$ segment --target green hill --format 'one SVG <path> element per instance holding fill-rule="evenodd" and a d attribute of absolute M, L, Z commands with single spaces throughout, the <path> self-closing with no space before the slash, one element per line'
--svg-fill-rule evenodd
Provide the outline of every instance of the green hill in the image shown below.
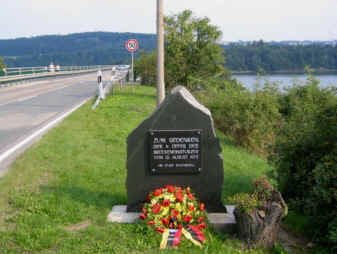
<path fill-rule="evenodd" d="M 0 56 L 4 56 L 5 61 L 8 67 L 33 66 L 41 66 L 48 65 L 52 60 L 55 64 L 66 65 L 92 65 L 101 64 L 124 63 L 129 61 L 129 54 L 125 47 L 126 40 L 133 38 L 139 40 L 140 49 L 147 51 L 155 49 L 156 41 L 156 36 L 152 34 L 128 33 L 100 32 L 88 32 L 86 33 L 80 33 L 65 35 L 54 35 L 40 36 L 28 38 L 21 38 L 4 40 L 0 40 Z"/>

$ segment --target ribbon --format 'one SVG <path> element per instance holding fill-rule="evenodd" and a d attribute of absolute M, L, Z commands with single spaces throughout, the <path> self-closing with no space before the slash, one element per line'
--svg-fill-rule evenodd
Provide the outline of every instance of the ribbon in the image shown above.
<path fill-rule="evenodd" d="M 182 231 L 181 229 L 165 229 L 162 236 L 162 240 L 160 245 L 160 249 L 164 249 L 167 247 L 177 247 L 179 244 L 181 239 Z"/>
<path fill-rule="evenodd" d="M 177 247 L 180 243 L 182 234 L 189 240 L 194 244 L 202 248 L 202 243 L 206 242 L 205 241 L 205 237 L 203 233 L 197 226 L 187 225 L 180 229 L 165 229 L 162 235 L 162 240 L 160 245 L 160 249 L 164 249 L 168 247 Z"/>
<path fill-rule="evenodd" d="M 186 238 L 192 242 L 194 244 L 200 247 L 202 247 L 201 243 L 193 238 L 193 237 L 190 232 L 189 232 L 184 228 L 183 227 L 182 232 Z"/>
<path fill-rule="evenodd" d="M 191 225 L 187 225 L 183 227 L 190 233 L 192 238 L 197 241 L 201 243 L 201 244 L 205 241 L 205 237 L 203 232 L 199 229 L 199 227 Z"/>

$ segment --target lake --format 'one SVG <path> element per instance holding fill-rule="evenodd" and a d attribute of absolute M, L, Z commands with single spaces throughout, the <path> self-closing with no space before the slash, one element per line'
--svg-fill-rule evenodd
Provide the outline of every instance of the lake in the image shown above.
<path fill-rule="evenodd" d="M 295 82 L 301 84 L 305 82 L 308 76 L 303 74 L 270 74 L 272 75 L 267 75 L 260 77 L 260 84 L 263 85 L 266 81 L 270 82 L 277 83 L 280 89 L 291 86 Z M 254 88 L 258 82 L 257 76 L 253 74 L 236 74 L 232 76 L 239 81 L 246 87 L 250 89 L 254 89 Z M 318 75 L 314 75 L 320 82 L 320 87 L 325 87 L 332 86 L 337 87 L 337 74 L 322 74 Z"/>

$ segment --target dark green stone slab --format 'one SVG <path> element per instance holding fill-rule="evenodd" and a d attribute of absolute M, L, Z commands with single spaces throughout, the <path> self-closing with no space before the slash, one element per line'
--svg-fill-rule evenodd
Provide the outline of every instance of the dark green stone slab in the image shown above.
<path fill-rule="evenodd" d="M 210 111 L 198 102 L 186 88 L 179 86 L 173 89 L 171 93 L 160 106 L 129 135 L 127 139 L 127 177 L 126 184 L 128 200 L 127 212 L 132 212 L 139 211 L 146 199 L 147 194 L 157 188 L 163 187 L 167 184 L 175 185 L 183 187 L 190 187 L 196 194 L 200 201 L 205 203 L 206 207 L 209 212 L 224 212 L 226 208 L 222 205 L 221 198 L 221 194 L 224 175 L 223 168 L 223 162 L 221 156 L 221 148 L 218 139 L 216 138 L 213 121 Z M 148 136 L 150 130 L 174 130 L 201 130 L 201 148 L 202 164 L 200 173 L 194 174 L 151 174 L 150 169 L 149 140 Z"/>

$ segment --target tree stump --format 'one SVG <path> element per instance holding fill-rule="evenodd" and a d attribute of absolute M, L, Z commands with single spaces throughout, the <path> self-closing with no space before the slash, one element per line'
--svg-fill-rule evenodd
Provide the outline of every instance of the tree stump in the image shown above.
<path fill-rule="evenodd" d="M 277 240 L 280 229 L 281 220 L 287 213 L 287 206 L 283 199 L 281 195 L 278 191 L 273 191 L 271 200 L 264 202 L 261 208 L 255 209 L 250 213 L 248 214 L 239 210 L 240 209 L 235 209 L 234 214 L 236 219 L 239 238 L 247 243 L 249 247 L 258 247 L 271 248 Z"/>

